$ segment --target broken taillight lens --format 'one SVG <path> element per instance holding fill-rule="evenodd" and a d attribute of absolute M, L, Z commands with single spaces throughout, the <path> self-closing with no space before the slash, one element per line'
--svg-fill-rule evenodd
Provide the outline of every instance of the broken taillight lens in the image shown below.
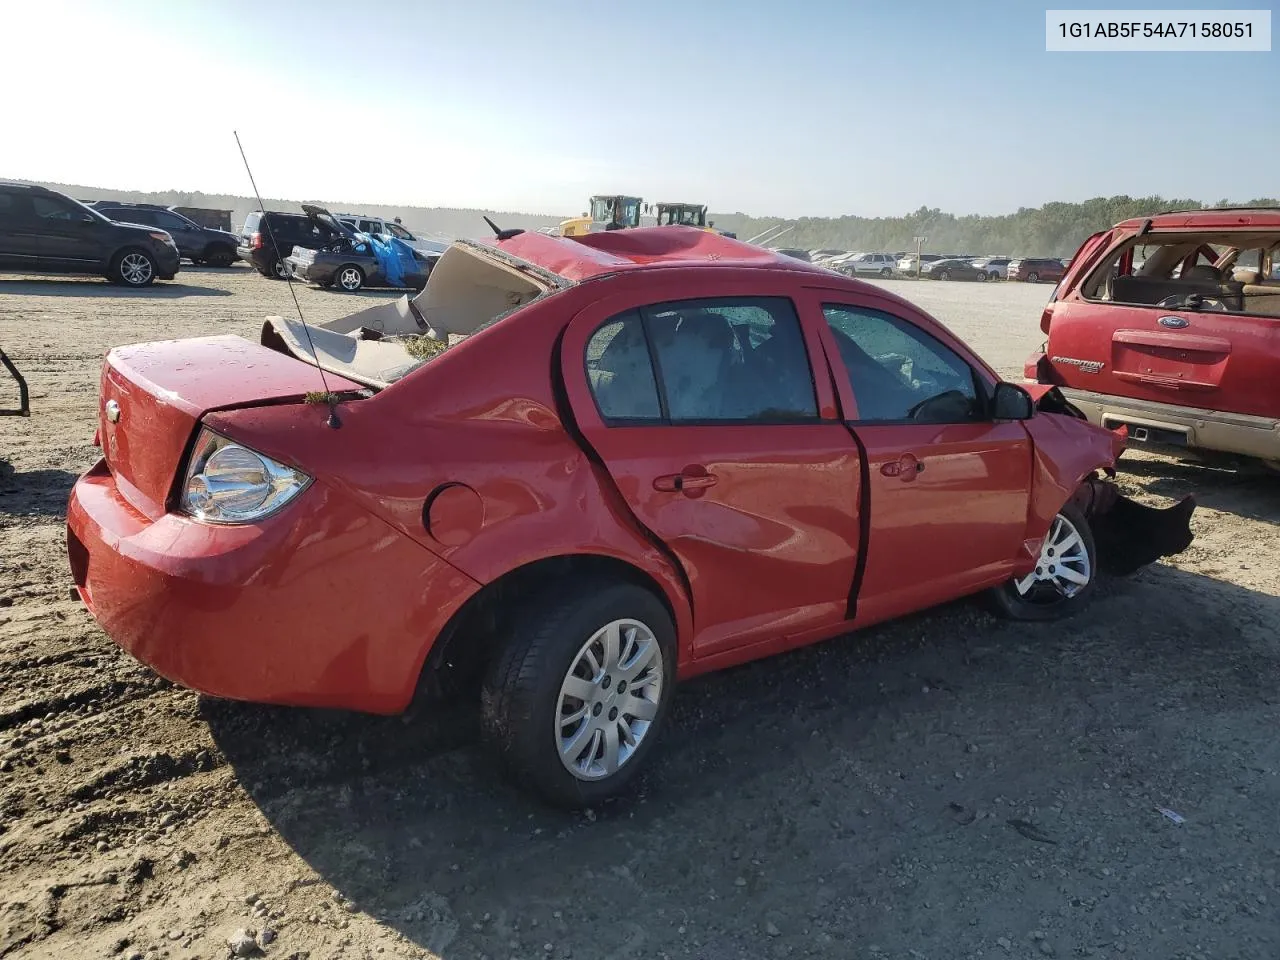
<path fill-rule="evenodd" d="M 1049 334 L 1055 304 L 1051 301 L 1044 309 L 1040 321 L 1040 328 L 1044 334 Z"/>

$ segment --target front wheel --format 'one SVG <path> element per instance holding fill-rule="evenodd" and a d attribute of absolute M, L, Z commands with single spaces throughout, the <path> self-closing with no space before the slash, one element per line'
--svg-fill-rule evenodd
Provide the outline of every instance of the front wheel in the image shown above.
<path fill-rule="evenodd" d="M 950 271 L 945 270 L 940 273 L 940 279 L 947 281 L 951 280 L 951 275 Z"/>
<path fill-rule="evenodd" d="M 1028 282 L 1034 283 L 1038 282 L 1040 278 L 1038 273 L 1034 272 L 1029 273 L 1027 278 Z"/>
<path fill-rule="evenodd" d="M 142 250 L 131 249 L 120 252 L 113 262 L 109 276 L 116 283 L 135 288 L 148 286 L 154 281 L 156 273 L 155 264 L 151 257 Z"/>
<path fill-rule="evenodd" d="M 233 252 L 228 249 L 220 247 L 215 247 L 206 252 L 204 262 L 209 266 L 217 268 L 223 268 L 228 267 L 234 262 L 235 256 Z"/>
<path fill-rule="evenodd" d="M 1011 619 L 1026 620 L 1053 620 L 1072 615 L 1085 605 L 1096 584 L 1097 560 L 1095 541 L 1089 522 L 1082 512 L 1071 504 L 1065 504 L 1052 522 L 1033 570 L 1023 577 L 1012 579 L 991 591 L 991 597 L 999 611 Z"/>
<path fill-rule="evenodd" d="M 675 675 L 675 629 L 667 609 L 651 592 L 633 584 L 613 582 L 568 591 L 531 605 L 511 618 L 500 654 L 488 670 L 482 693 L 482 720 L 486 735 L 511 778 L 557 806 L 587 807 L 621 793 L 638 773 L 664 721 L 671 698 Z"/>

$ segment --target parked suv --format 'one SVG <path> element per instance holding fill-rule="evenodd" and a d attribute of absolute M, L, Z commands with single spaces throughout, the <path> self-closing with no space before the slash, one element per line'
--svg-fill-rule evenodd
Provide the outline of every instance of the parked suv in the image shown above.
<path fill-rule="evenodd" d="M 878 253 L 861 253 L 828 263 L 826 266 L 848 276 L 863 276 L 868 275 L 886 277 L 891 277 L 895 263 L 893 258 L 890 254 Z"/>
<path fill-rule="evenodd" d="M 1215 450 L 1259 458 L 1280 469 L 1280 345 L 1276 333 L 1280 326 L 1280 209 L 1191 211 L 1126 221 L 1086 239 L 1042 315 L 1041 326 L 1048 338 L 1045 347 L 1030 358 L 1024 371 L 1027 380 L 1056 385 L 1095 423 L 1108 428 L 1126 427 L 1130 442 Z"/>
<path fill-rule="evenodd" d="M 1060 260 L 1047 258 L 1023 258 L 1009 261 L 1006 274 L 1007 280 L 1018 280 L 1035 283 L 1040 282 L 1058 282 L 1064 274 L 1065 268 Z"/>
<path fill-rule="evenodd" d="M 237 254 L 265 276 L 286 279 L 286 269 L 283 260 L 291 254 L 295 245 L 317 249 L 339 236 L 326 226 L 302 214 L 268 211 L 248 213 L 241 231 L 240 242 L 237 246 Z"/>
<path fill-rule="evenodd" d="M 189 218 L 158 204 L 128 203 L 113 201 L 95 201 L 89 205 L 112 220 L 123 223 L 131 223 L 160 228 L 172 236 L 182 256 L 198 265 L 205 264 L 215 267 L 227 267 L 240 258 L 236 252 L 237 236 L 229 232 L 202 226 Z"/>
<path fill-rule="evenodd" d="M 387 221 L 379 217 L 356 214 L 340 214 L 333 215 L 337 220 L 349 227 L 354 231 L 392 236 L 403 241 L 416 250 L 429 255 L 441 255 L 450 245 L 449 241 L 428 238 L 420 234 L 416 235 L 403 226 L 399 220 Z"/>
<path fill-rule="evenodd" d="M 117 223 L 87 205 L 44 187 L 0 181 L 0 270 L 30 273 L 52 273 L 101 275 L 114 282 L 133 287 L 147 286 L 157 279 L 173 280 L 179 269 L 179 251 L 169 233 L 150 227 Z"/>

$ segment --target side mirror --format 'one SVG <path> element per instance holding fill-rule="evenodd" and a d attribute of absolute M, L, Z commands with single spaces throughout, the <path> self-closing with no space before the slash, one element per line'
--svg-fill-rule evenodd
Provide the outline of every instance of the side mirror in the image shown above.
<path fill-rule="evenodd" d="M 992 402 L 992 418 L 996 420 L 1027 420 L 1034 416 L 1036 406 L 1029 393 L 1022 387 L 1010 382 L 1001 382 L 996 385 Z"/>

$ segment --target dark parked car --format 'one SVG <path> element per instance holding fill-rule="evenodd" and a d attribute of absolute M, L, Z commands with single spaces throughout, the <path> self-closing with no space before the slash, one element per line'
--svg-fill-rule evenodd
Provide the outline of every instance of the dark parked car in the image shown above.
<path fill-rule="evenodd" d="M 1024 258 L 1012 260 L 1008 265 L 1007 279 L 1031 282 L 1057 282 L 1061 280 L 1065 272 L 1065 268 L 1060 260 L 1044 258 Z"/>
<path fill-rule="evenodd" d="M 0 270 L 20 272 L 101 275 L 114 282 L 133 287 L 147 286 L 157 279 L 173 280 L 179 269 L 179 251 L 170 234 L 159 229 L 114 222 L 99 212 L 60 193 L 34 185 L 0 182 Z"/>
<path fill-rule="evenodd" d="M 317 250 L 340 235 L 332 228 L 319 223 L 302 214 L 269 211 L 250 213 L 246 218 L 237 247 L 237 254 L 265 276 L 286 279 L 284 259 L 290 255 L 295 245 Z"/>
<path fill-rule="evenodd" d="M 960 259 L 944 259 L 922 265 L 921 275 L 930 279 L 949 280 L 974 280 L 983 281 L 987 280 L 987 273 L 966 260 Z"/>
<path fill-rule="evenodd" d="M 315 249 L 296 244 L 291 255 L 285 258 L 285 264 L 292 277 L 324 287 L 336 287 L 345 292 L 354 292 L 366 287 L 407 287 L 419 290 L 425 287 L 431 270 L 439 256 L 415 250 L 406 243 L 386 245 L 380 257 L 366 234 L 358 234 L 323 208 L 304 204 L 303 209 L 318 228 L 332 234 L 331 238 Z"/>
<path fill-rule="evenodd" d="M 160 228 L 172 236 L 182 257 L 189 258 L 195 265 L 205 264 L 215 267 L 226 267 L 241 258 L 236 252 L 237 238 L 235 234 L 202 226 L 189 218 L 158 204 L 130 203 L 111 201 L 95 201 L 91 206 L 112 220 L 123 223 L 131 223 Z"/>

